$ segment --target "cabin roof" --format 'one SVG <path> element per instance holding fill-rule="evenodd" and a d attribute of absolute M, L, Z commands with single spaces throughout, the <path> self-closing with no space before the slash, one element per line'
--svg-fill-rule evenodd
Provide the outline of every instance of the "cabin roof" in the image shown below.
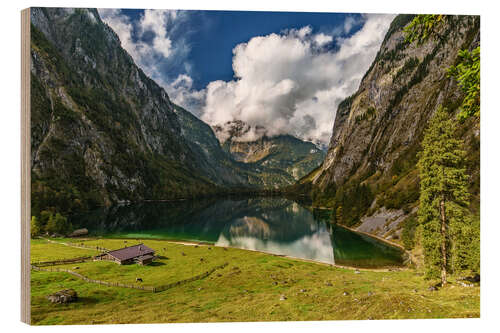
<path fill-rule="evenodd" d="M 108 252 L 109 255 L 121 261 L 143 256 L 154 253 L 154 250 L 148 247 L 141 243 L 133 246 L 127 247 L 121 249 L 115 250 Z"/>

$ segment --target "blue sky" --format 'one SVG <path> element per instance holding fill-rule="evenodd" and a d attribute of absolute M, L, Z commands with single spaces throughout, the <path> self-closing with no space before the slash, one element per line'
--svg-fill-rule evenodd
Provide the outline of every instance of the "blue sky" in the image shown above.
<path fill-rule="evenodd" d="M 185 31 L 184 37 L 188 39 L 190 50 L 184 61 L 188 61 L 192 64 L 193 85 L 194 89 L 203 89 L 210 81 L 221 80 L 229 80 L 233 79 L 232 60 L 232 50 L 236 45 L 249 41 L 252 37 L 268 35 L 272 33 L 278 33 L 287 29 L 299 29 L 305 26 L 311 26 L 314 32 L 322 32 L 329 34 L 339 31 L 342 36 L 350 36 L 359 30 L 362 22 L 360 14 L 334 13 L 275 12 L 239 11 L 188 11 L 190 19 L 182 24 Z M 165 68 L 162 74 L 166 78 L 174 79 L 185 70 L 183 65 L 176 64 L 169 68 Z M 135 22 L 139 21 L 144 14 L 144 9 L 122 9 L 122 14 Z M 343 26 L 348 17 L 354 23 L 350 31 L 346 33 Z M 133 36 L 136 41 L 138 36 Z M 333 48 L 335 43 L 331 43 Z"/>
<path fill-rule="evenodd" d="M 325 143 L 329 140 L 336 107 L 341 100 L 355 91 L 361 78 L 376 54 L 393 15 L 370 15 L 335 13 L 262 12 L 236 11 L 200 11 L 109 9 L 98 9 L 102 19 L 116 31 L 123 46 L 146 73 L 165 88 L 171 99 L 211 125 L 219 125 L 234 120 L 243 120 L 253 127 L 266 126 L 268 135 L 291 134 L 309 141 Z M 249 140 L 261 135 L 250 131 Z"/>
<path fill-rule="evenodd" d="M 216 80 L 229 80 L 233 78 L 232 61 L 232 50 L 236 45 L 249 41 L 252 37 L 268 35 L 272 33 L 278 33 L 286 29 L 299 29 L 307 25 L 311 26 L 313 31 L 331 33 L 337 28 L 343 27 L 346 17 L 351 17 L 360 21 L 360 14 L 350 15 L 346 14 L 324 13 L 264 12 L 231 12 L 212 11 L 200 13 L 202 17 L 210 22 L 206 30 L 200 31 L 193 35 L 195 42 L 192 46 L 190 59 L 195 65 L 196 74 L 199 74 L 199 79 L 195 81 L 195 87 L 199 89 L 204 87 L 210 82 Z M 360 23 L 348 33 L 351 34 L 359 29 Z M 217 38 L 210 38 L 217 35 Z"/>

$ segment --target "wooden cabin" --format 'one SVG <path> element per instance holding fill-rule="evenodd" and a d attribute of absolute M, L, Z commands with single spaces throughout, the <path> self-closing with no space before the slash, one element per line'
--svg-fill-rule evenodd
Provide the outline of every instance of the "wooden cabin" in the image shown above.
<path fill-rule="evenodd" d="M 125 264 L 129 264 L 136 263 L 140 265 L 146 265 L 151 263 L 155 258 L 155 251 L 141 243 L 141 244 L 136 245 L 116 250 L 110 251 L 95 257 L 96 260 L 104 260 L 113 261 L 121 265 Z"/>

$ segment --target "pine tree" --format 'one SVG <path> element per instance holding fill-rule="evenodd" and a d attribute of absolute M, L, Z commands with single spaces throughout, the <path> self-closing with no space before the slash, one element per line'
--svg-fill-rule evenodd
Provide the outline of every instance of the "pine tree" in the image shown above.
<path fill-rule="evenodd" d="M 466 223 L 463 224 L 461 228 L 457 228 L 454 237 L 455 241 L 453 251 L 454 254 L 452 258 L 453 260 L 452 265 L 454 272 L 480 273 L 480 222 L 479 215 L 474 216 L 466 216 L 465 219 Z"/>
<path fill-rule="evenodd" d="M 456 255 L 462 252 L 461 243 L 457 241 L 460 234 L 470 222 L 467 215 L 467 209 L 469 197 L 465 164 L 465 154 L 462 141 L 456 138 L 455 121 L 444 108 L 439 107 L 435 115 L 430 121 L 429 126 L 426 130 L 422 144 L 423 150 L 419 155 L 418 167 L 420 178 L 420 193 L 419 222 L 422 226 L 422 240 L 424 251 L 424 261 L 428 278 L 440 278 L 443 286 L 447 281 L 447 274 L 453 266 L 460 265 L 460 258 Z"/>

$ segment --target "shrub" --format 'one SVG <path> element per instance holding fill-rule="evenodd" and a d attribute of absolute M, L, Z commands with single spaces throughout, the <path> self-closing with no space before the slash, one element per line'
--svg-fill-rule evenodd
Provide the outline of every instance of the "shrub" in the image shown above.
<path fill-rule="evenodd" d="M 39 219 L 35 216 L 32 216 L 31 220 L 30 229 L 31 238 L 33 238 L 40 234 L 42 230 L 42 226 Z"/>
<path fill-rule="evenodd" d="M 68 223 L 67 218 L 58 213 L 50 215 L 47 223 L 46 230 L 49 234 L 61 234 L 65 235 L 71 231 L 72 227 L 70 223 Z"/>

